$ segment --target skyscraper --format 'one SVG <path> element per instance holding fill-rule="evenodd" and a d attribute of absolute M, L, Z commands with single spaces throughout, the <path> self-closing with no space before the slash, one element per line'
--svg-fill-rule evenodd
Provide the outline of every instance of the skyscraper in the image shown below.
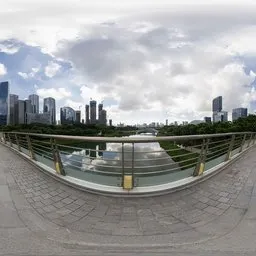
<path fill-rule="evenodd" d="M 49 98 L 44 98 L 44 104 L 43 111 L 44 113 L 48 113 L 49 111 L 50 115 L 50 124 L 51 124 L 55 125 L 56 123 L 56 108 L 55 99 L 51 97 L 47 97 Z"/>
<path fill-rule="evenodd" d="M 28 99 L 26 99 L 25 102 L 25 124 L 29 123 L 28 122 L 28 117 L 27 119 L 28 115 L 28 114 L 32 113 L 32 105 L 30 100 Z"/>
<path fill-rule="evenodd" d="M 75 121 L 75 122 L 79 124 L 80 122 L 81 124 L 81 112 L 82 111 L 79 110 L 75 111 L 76 116 Z"/>
<path fill-rule="evenodd" d="M 26 121 L 25 116 L 25 101 L 23 100 L 19 100 L 18 103 L 18 115 L 19 115 L 18 119 L 18 123 L 21 124 L 25 124 L 25 119 Z"/>
<path fill-rule="evenodd" d="M 89 105 L 86 105 L 85 108 L 85 120 L 86 124 L 89 124 L 90 122 L 90 118 Z"/>
<path fill-rule="evenodd" d="M 32 113 L 37 113 L 38 115 L 39 111 L 39 96 L 35 94 L 31 94 L 33 95 L 29 95 L 29 100 L 31 101 L 32 107 Z"/>
<path fill-rule="evenodd" d="M 248 110 L 246 109 L 248 108 L 236 108 L 232 110 L 232 121 L 234 121 L 238 119 L 238 118 L 247 117 Z"/>
<path fill-rule="evenodd" d="M 106 110 L 102 109 L 100 112 L 100 117 L 98 121 L 99 121 L 99 125 L 100 124 L 106 125 L 107 123 L 106 112 L 107 114 Z"/>
<path fill-rule="evenodd" d="M 9 84 L 6 80 L 6 82 L 1 82 L 0 85 L 0 125 L 6 125 L 7 123 L 8 111 L 8 107 L 9 89 Z"/>
<path fill-rule="evenodd" d="M 93 100 L 91 101 L 90 102 L 90 123 L 92 124 L 96 124 L 97 121 L 96 116 L 96 110 L 97 102 Z"/>
<path fill-rule="evenodd" d="M 214 112 L 218 112 L 222 111 L 222 96 L 217 96 L 219 97 L 214 98 L 212 104 L 212 111 Z"/>
<path fill-rule="evenodd" d="M 61 124 L 73 124 L 75 122 L 76 118 L 76 114 L 75 110 L 70 107 L 62 107 L 60 110 L 60 118 Z"/>
<path fill-rule="evenodd" d="M 8 125 L 14 125 L 18 124 L 18 95 L 12 94 L 9 95 L 8 112 L 8 116 L 7 120 Z"/>

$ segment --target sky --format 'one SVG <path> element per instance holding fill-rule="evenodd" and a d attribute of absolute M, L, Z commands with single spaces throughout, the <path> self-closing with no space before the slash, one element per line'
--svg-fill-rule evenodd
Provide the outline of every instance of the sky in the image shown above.
<path fill-rule="evenodd" d="M 155 1 L 137 0 L 124 1 L 120 0 L 96 0 L 92 1 L 82 0 L 9 0 L 1 3 L 0 16 L 0 81 L 10 81 L 10 93 L 18 94 L 20 99 L 24 99 L 34 92 L 40 96 L 41 110 L 43 97 L 55 97 L 57 105 L 57 119 L 59 119 L 59 107 L 68 106 L 81 111 L 84 119 L 84 107 L 91 98 L 103 103 L 106 110 L 108 119 L 113 119 L 114 125 L 121 122 L 128 124 L 159 122 L 189 121 L 201 119 L 205 116 L 211 116 L 212 98 L 223 95 L 223 109 L 230 112 L 237 107 L 248 107 L 251 114 L 256 112 L 255 76 L 256 72 L 256 6 L 253 1 L 246 0 L 198 1 L 169 1 L 159 0 Z"/>

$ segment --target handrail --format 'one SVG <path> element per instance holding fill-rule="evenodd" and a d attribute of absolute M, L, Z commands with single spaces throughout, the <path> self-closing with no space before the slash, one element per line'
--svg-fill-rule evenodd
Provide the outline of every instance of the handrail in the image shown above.
<path fill-rule="evenodd" d="M 70 139 L 78 141 L 100 142 L 114 142 L 119 143 L 117 142 L 124 143 L 140 143 L 149 142 L 170 141 L 178 141 L 176 140 L 182 141 L 190 139 L 196 140 L 199 139 L 205 139 L 210 138 L 223 137 L 235 135 L 254 134 L 256 133 L 252 132 L 247 132 L 225 133 L 213 134 L 197 135 L 193 135 L 171 136 L 166 136 L 152 137 L 150 138 L 145 136 L 145 137 L 112 137 L 96 137 L 82 136 L 60 135 L 54 135 L 33 133 L 11 132 L 2 132 L 5 133 L 21 135 L 26 135 L 38 137 L 48 138 L 61 139 L 70 140 Z"/>
<path fill-rule="evenodd" d="M 221 163 L 228 162 L 234 155 L 238 155 L 246 149 L 255 144 L 256 140 L 256 132 L 245 132 L 176 136 L 163 136 L 155 137 L 151 136 L 133 137 L 94 137 L 62 135 L 30 133 L 18 132 L 1 132 L 0 136 L 5 144 L 21 153 L 34 161 L 40 165 L 48 166 L 50 169 L 55 168 L 57 175 L 62 176 L 79 179 L 82 181 L 94 183 L 95 186 L 104 185 L 115 187 L 121 187 L 125 190 L 131 190 L 135 187 L 151 186 L 152 182 L 156 185 L 163 185 L 177 179 L 178 176 L 180 180 L 193 176 L 200 176 L 205 172 Z M 77 141 L 82 142 L 89 142 L 80 145 L 75 147 Z M 65 145 L 64 140 L 71 140 L 71 144 Z M 164 141 L 169 143 L 159 143 Z M 79 154 L 82 150 L 83 154 Z"/>

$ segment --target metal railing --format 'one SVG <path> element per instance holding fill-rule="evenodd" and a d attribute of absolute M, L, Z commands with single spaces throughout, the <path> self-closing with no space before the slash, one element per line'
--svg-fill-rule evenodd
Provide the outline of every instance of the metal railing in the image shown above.
<path fill-rule="evenodd" d="M 161 137 L 138 135 L 127 137 L 94 137 L 51 135 L 27 133 L 4 132 L 2 135 L 2 142 L 19 151 L 27 155 L 32 159 L 45 165 L 53 169 L 60 175 L 68 176 L 93 183 L 123 188 L 129 190 L 135 187 L 140 187 L 160 185 L 183 179 L 187 177 L 200 175 L 221 163 L 229 161 L 233 156 L 237 155 L 255 143 L 256 137 L 256 133 L 244 132 L 246 133 L 231 133 L 207 135 L 175 136 L 169 136 Z"/>

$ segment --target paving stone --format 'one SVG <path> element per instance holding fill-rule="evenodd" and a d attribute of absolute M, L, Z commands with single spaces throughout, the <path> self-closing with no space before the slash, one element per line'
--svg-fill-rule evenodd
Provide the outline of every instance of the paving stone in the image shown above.
<path fill-rule="evenodd" d="M 73 202 L 74 200 L 70 198 L 66 198 L 62 200 L 60 201 L 66 204 L 69 204 Z"/>
<path fill-rule="evenodd" d="M 220 202 L 225 203 L 229 202 L 230 199 L 226 197 L 221 197 L 221 198 L 217 200 Z"/>

